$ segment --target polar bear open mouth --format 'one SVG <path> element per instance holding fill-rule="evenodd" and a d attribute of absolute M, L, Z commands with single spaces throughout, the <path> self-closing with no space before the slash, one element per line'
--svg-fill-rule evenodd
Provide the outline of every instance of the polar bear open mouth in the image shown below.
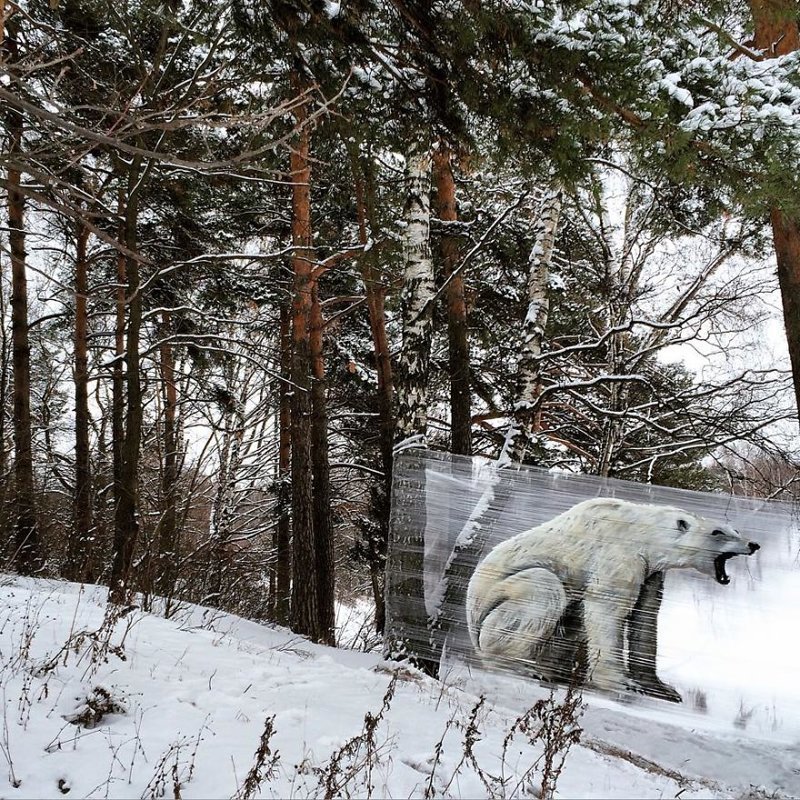
<path fill-rule="evenodd" d="M 726 571 L 725 565 L 726 561 L 734 557 L 739 554 L 733 553 L 724 553 L 714 557 L 715 578 L 718 583 L 725 585 L 730 584 L 730 578 Z"/>

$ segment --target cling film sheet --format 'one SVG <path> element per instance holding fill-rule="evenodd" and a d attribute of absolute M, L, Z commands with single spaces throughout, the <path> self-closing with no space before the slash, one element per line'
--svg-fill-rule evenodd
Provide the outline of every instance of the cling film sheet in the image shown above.
<path fill-rule="evenodd" d="M 753 736 L 796 738 L 800 733 L 800 637 L 797 632 L 800 609 L 800 537 L 792 503 L 667 488 L 524 467 L 499 469 L 490 461 L 416 449 L 403 452 L 396 458 L 386 592 L 387 646 L 394 656 L 412 655 L 431 666 L 464 665 L 468 674 L 511 675 L 549 687 L 577 681 L 591 695 L 699 717 Z"/>

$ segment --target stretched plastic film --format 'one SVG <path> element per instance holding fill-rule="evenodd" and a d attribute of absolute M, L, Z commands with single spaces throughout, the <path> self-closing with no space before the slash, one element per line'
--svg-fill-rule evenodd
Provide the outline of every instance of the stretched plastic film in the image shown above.
<path fill-rule="evenodd" d="M 607 697 L 646 696 L 682 712 L 716 716 L 722 723 L 757 734 L 796 735 L 800 730 L 800 692 L 796 675 L 800 656 L 796 622 L 800 604 L 800 534 L 789 503 L 721 494 L 704 493 L 528 468 L 499 469 L 491 461 L 417 449 L 401 453 L 396 460 L 386 594 L 388 647 L 394 656 L 412 654 L 421 662 L 460 664 L 491 673 L 511 673 L 550 686 L 576 681 Z"/>

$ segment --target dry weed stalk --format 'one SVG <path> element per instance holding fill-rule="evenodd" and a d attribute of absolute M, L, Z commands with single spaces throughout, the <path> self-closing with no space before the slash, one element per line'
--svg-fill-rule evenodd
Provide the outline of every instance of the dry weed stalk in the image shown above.
<path fill-rule="evenodd" d="M 182 796 L 181 790 L 184 785 L 191 781 L 194 773 L 197 752 L 205 729 L 205 724 L 194 738 L 182 737 L 171 744 L 158 760 L 153 775 L 141 795 L 141 800 L 159 800 L 165 796 L 169 785 L 173 800 L 180 800 Z M 188 749 L 188 756 L 183 760 L 180 755 Z"/>
<path fill-rule="evenodd" d="M 265 720 L 264 728 L 261 735 L 259 745 L 254 755 L 254 761 L 244 781 L 235 794 L 232 800 L 249 800 L 257 793 L 264 782 L 272 780 L 276 776 L 280 755 L 278 751 L 272 751 L 270 743 L 275 731 L 274 724 L 275 714 Z"/>
<path fill-rule="evenodd" d="M 325 766 L 313 768 L 319 778 L 318 788 L 323 791 L 325 800 L 341 797 L 361 797 L 372 798 L 374 789 L 373 772 L 382 748 L 377 744 L 376 731 L 389 709 L 396 689 L 397 677 L 393 676 L 384 695 L 381 707 L 377 714 L 366 713 L 362 730 L 333 753 Z M 363 771 L 363 781 L 356 780 Z"/>

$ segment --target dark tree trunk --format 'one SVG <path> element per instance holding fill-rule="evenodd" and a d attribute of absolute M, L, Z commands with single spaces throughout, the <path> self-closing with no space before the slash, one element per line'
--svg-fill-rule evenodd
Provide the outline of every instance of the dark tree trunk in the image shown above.
<path fill-rule="evenodd" d="M 291 428 L 292 450 L 291 466 L 292 488 L 293 576 L 291 598 L 291 623 L 293 630 L 317 641 L 324 637 L 320 624 L 319 581 L 315 548 L 312 459 L 311 455 L 312 423 L 310 328 L 311 322 L 312 290 L 311 272 L 313 258 L 310 209 L 310 138 L 304 109 L 296 111 L 298 121 L 302 126 L 291 154 L 291 171 L 293 183 L 292 204 L 292 237 L 294 249 L 292 263 L 294 277 L 292 319 L 292 423 Z"/>
<path fill-rule="evenodd" d="M 177 389 L 175 379 L 174 353 L 170 339 L 174 330 L 170 312 L 164 309 L 161 318 L 159 339 L 160 371 L 163 405 L 163 428 L 162 435 L 163 447 L 162 494 L 163 506 L 156 537 L 158 552 L 156 579 L 156 588 L 159 594 L 165 597 L 171 597 L 174 590 L 178 558 L 178 501 L 177 484 L 180 468 L 178 446 L 177 411 Z"/>
<path fill-rule="evenodd" d="M 777 207 L 772 207 L 770 214 L 783 307 L 785 327 L 792 370 L 799 418 L 800 414 L 800 215 L 796 212 L 788 214 Z M 800 25 L 798 21 L 798 4 L 796 0 L 750 0 L 755 32 L 754 47 L 769 58 L 788 54 L 800 49 Z"/>
<path fill-rule="evenodd" d="M 280 329 L 280 353 L 281 375 L 283 379 L 280 383 L 279 400 L 278 515 L 274 545 L 276 556 L 274 610 L 276 621 L 282 624 L 289 623 L 291 580 L 292 571 L 291 558 L 290 518 L 291 514 L 291 486 L 290 482 L 291 460 L 291 416 L 290 387 L 287 381 L 291 378 L 292 358 L 292 320 L 289 307 L 285 304 L 281 306 Z"/>
<path fill-rule="evenodd" d="M 115 357 L 112 370 L 111 426 L 112 473 L 112 506 L 115 516 L 122 476 L 122 450 L 125 426 L 125 397 L 124 368 L 127 276 L 126 257 L 119 251 L 116 257 L 115 323 Z M 118 195 L 118 216 L 120 221 L 117 235 L 119 242 L 125 243 L 125 219 L 126 211 L 124 190 L 120 187 Z"/>
<path fill-rule="evenodd" d="M 312 288 L 312 301 L 309 338 L 312 373 L 312 384 L 311 395 L 312 405 L 311 438 L 314 506 L 313 511 L 313 521 L 319 598 L 318 605 L 321 642 L 335 646 L 335 570 L 331 515 L 330 472 L 328 449 L 327 388 L 325 377 L 323 350 L 323 334 L 324 322 L 316 284 Z"/>
<path fill-rule="evenodd" d="M 87 247 L 89 231 L 83 224 L 78 223 L 76 242 L 75 284 L 74 368 L 75 418 L 75 452 L 74 529 L 71 533 L 65 574 L 68 579 L 81 582 L 92 582 L 94 578 L 91 563 L 93 528 L 93 507 L 89 436 L 90 419 L 88 400 L 88 270 Z"/>
<path fill-rule="evenodd" d="M 797 406 L 800 410 L 800 217 L 786 214 L 774 207 L 770 213 L 777 264 L 777 271 L 781 292 L 785 327 L 793 376 Z"/>
<path fill-rule="evenodd" d="M 448 281 L 446 289 L 446 303 L 447 309 L 451 422 L 451 453 L 471 455 L 471 409 L 468 325 L 463 278 L 461 274 L 452 274 L 459 261 L 459 248 L 457 238 L 444 232 L 441 237 L 440 248 L 443 277 Z M 457 221 L 456 187 L 451 165 L 452 152 L 443 139 L 433 153 L 433 172 L 436 189 L 436 208 L 439 219 L 448 222 Z"/>
<path fill-rule="evenodd" d="M 138 493 L 138 473 L 142 419 L 142 405 L 140 375 L 140 333 L 142 318 L 142 299 L 138 259 L 129 255 L 125 260 L 127 283 L 127 296 L 124 303 L 128 311 L 127 328 L 124 347 L 125 372 L 124 377 L 125 402 L 124 431 L 119 447 L 119 471 L 115 486 L 114 556 L 112 566 L 110 600 L 116 603 L 126 602 L 129 588 L 131 567 L 139 530 L 137 515 Z M 135 253 L 137 248 L 138 193 L 139 167 L 137 163 L 129 171 L 124 233 L 124 243 L 128 250 Z"/>
<path fill-rule="evenodd" d="M 392 411 L 393 378 L 385 312 L 386 284 L 379 268 L 377 247 L 371 246 L 361 257 L 359 261 L 366 299 L 377 377 L 377 408 L 380 432 L 379 437 L 383 477 L 382 486 L 375 487 L 371 496 L 371 510 L 378 523 L 377 531 L 369 530 L 366 543 L 375 610 L 375 624 L 377 632 L 383 633 L 385 625 L 384 569 L 388 541 L 393 461 L 394 417 Z M 355 194 L 360 243 L 365 247 L 378 227 L 375 205 L 374 171 L 371 160 L 359 158 L 358 149 L 348 142 L 355 187 Z"/>
<path fill-rule="evenodd" d="M 10 372 L 12 359 L 11 344 L 6 324 L 7 312 L 7 301 L 5 285 L 0 281 L 0 526 L 4 539 L 9 538 L 9 521 L 13 516 L 8 506 L 8 500 L 9 492 L 14 492 L 8 472 L 9 468 L 8 461 L 9 451 L 7 447 L 8 431 L 7 427 L 8 417 L 6 413 L 10 386 Z"/>
<path fill-rule="evenodd" d="M 21 175 L 19 164 L 22 158 L 23 115 L 17 107 L 9 106 L 6 117 L 9 146 L 9 159 L 13 166 L 8 167 L 8 213 L 12 276 L 12 352 L 13 374 L 15 520 L 15 560 L 18 571 L 23 574 L 33 574 L 42 568 L 43 561 L 39 531 L 35 511 L 30 398 L 30 353 L 27 305 L 27 291 L 24 213 L 24 196 L 21 191 Z M 9 20 L 6 32 L 5 46 L 9 61 L 13 63 L 18 57 L 15 23 Z"/>

